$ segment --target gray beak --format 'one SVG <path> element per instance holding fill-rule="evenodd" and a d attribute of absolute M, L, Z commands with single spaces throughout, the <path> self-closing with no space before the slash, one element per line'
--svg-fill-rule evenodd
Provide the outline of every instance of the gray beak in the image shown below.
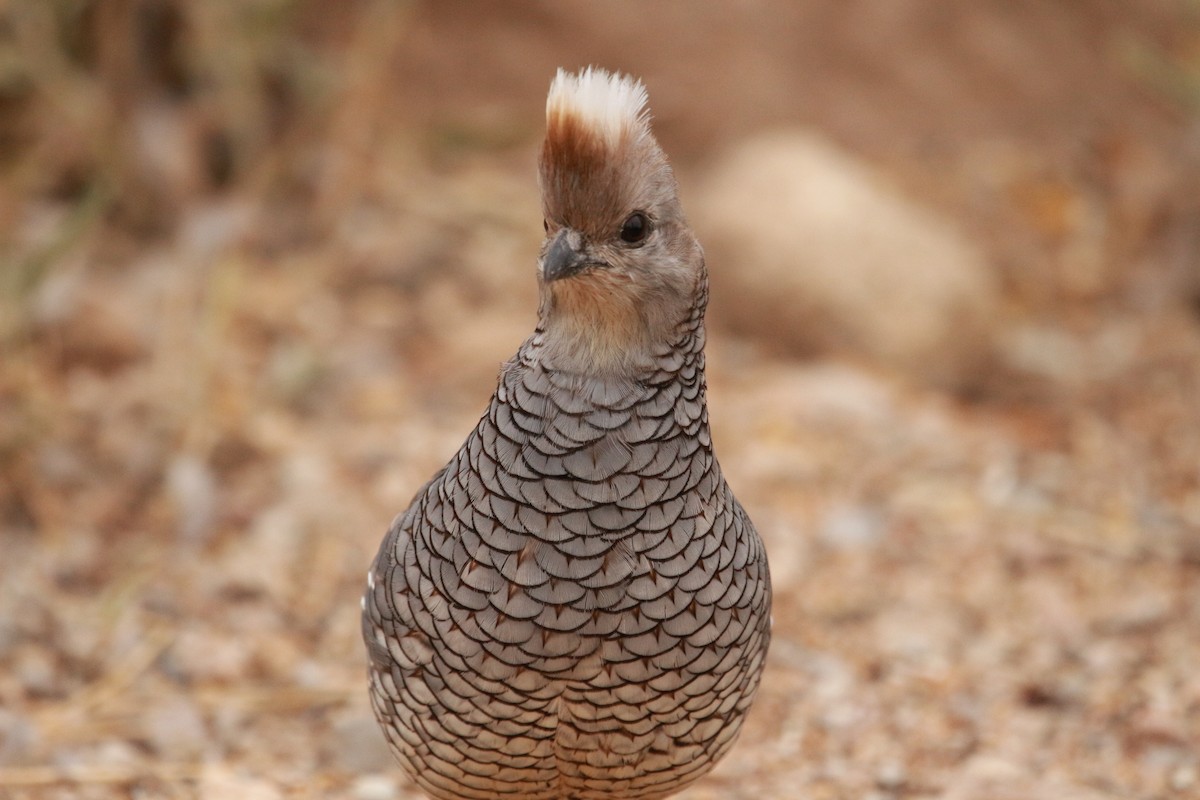
<path fill-rule="evenodd" d="M 563 229 L 552 242 L 542 262 L 542 274 L 544 281 L 550 282 L 575 275 L 590 267 L 604 265 L 589 258 L 572 246 L 572 239 L 578 241 L 579 236 L 568 229 Z"/>

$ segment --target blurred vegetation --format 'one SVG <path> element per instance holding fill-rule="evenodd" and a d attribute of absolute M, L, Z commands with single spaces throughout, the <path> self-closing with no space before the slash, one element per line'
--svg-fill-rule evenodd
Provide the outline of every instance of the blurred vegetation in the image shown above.
<path fill-rule="evenodd" d="M 1146 41 L 1135 41 L 1125 44 L 1124 55 L 1130 69 L 1154 89 L 1162 94 L 1191 115 L 1200 116 L 1200 0 L 1180 0 L 1182 8 L 1182 22 L 1178 34 L 1179 41 L 1176 47 L 1170 49 Z"/>
<path fill-rule="evenodd" d="M 8 320 L 4 327 L 11 337 L 22 305 L 50 269 L 103 222 L 110 247 L 158 238 L 173 231 L 184 203 L 247 181 L 276 182 L 287 177 L 280 154 L 318 127 L 335 83 L 331 52 L 324 47 L 340 26 L 316 4 L 289 0 L 19 0 L 0 6 L 0 264 Z"/>
<path fill-rule="evenodd" d="M 193 135 L 199 160 L 198 188 L 220 188 L 246 172 L 269 148 L 280 143 L 295 124 L 318 111 L 330 88 L 329 73 L 312 31 L 305 4 L 291 0 L 218 0 L 196 4 L 169 0 L 34 0 L 9 6 L 0 20 L 0 87 L 3 110 L 4 174 L 20 187 L 43 191 L 60 198 L 80 197 L 92 183 L 111 183 L 116 190 L 141 188 L 154 176 L 137 173 L 136 147 L 153 149 L 156 135 Z M 161 213 L 143 200 L 143 208 L 126 207 L 124 220 L 153 229 L 162 223 Z M 157 130 L 145 115 L 156 110 L 183 113 L 183 131 Z"/>

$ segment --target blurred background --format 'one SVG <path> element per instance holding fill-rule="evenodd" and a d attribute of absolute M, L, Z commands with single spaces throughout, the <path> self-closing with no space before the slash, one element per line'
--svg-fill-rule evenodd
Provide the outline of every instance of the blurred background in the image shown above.
<path fill-rule="evenodd" d="M 498 367 L 533 327 L 541 220 L 534 168 L 546 90 L 556 67 L 604 66 L 641 76 L 711 270 L 710 401 L 717 455 L 768 544 L 776 586 L 775 641 L 759 704 L 734 754 L 684 799 L 795 798 L 1083 800 L 1200 797 L 1200 164 L 1200 4 L 1192 0 L 974 0 L 751 0 L 731 4 L 327 0 L 0 0 L 0 796 L 15 798 L 413 798 L 369 717 L 358 625 L 359 585 L 388 522 L 459 445 L 491 393 Z"/>

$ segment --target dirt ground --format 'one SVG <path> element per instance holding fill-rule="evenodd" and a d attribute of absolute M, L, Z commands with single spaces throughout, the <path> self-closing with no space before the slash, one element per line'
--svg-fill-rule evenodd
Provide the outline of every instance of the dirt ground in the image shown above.
<path fill-rule="evenodd" d="M 388 755 L 367 706 L 357 602 L 367 566 L 389 521 L 459 445 L 492 391 L 497 368 L 533 327 L 540 216 L 533 166 L 547 85 L 557 66 L 607 65 L 645 78 L 660 139 L 677 166 L 686 209 L 718 156 L 757 131 L 802 126 L 835 142 L 977 245 L 1001 288 L 995 350 L 948 385 L 850 348 L 795 348 L 714 293 L 709 340 L 711 421 L 720 463 L 767 543 L 775 582 L 774 641 L 761 695 L 738 746 L 710 777 L 678 796 L 690 800 L 867 798 L 871 800 L 1182 800 L 1200 797 L 1200 87 L 1200 5 L 1186 0 L 744 2 L 724 5 L 253 0 L 0 0 L 0 798 L 417 798 Z M 714 287 L 738 285 L 737 263 L 712 261 Z"/>

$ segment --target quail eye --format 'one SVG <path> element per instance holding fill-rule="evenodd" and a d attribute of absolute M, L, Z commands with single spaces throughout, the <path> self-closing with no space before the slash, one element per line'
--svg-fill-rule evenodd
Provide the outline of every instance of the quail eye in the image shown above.
<path fill-rule="evenodd" d="M 650 223 L 646 216 L 640 212 L 635 212 L 626 219 L 621 229 L 620 234 L 621 241 L 632 244 L 638 243 L 644 240 L 650 231 Z"/>
<path fill-rule="evenodd" d="M 544 232 L 548 233 L 549 231 L 549 226 L 548 219 L 544 218 L 543 220 L 543 224 Z"/>

